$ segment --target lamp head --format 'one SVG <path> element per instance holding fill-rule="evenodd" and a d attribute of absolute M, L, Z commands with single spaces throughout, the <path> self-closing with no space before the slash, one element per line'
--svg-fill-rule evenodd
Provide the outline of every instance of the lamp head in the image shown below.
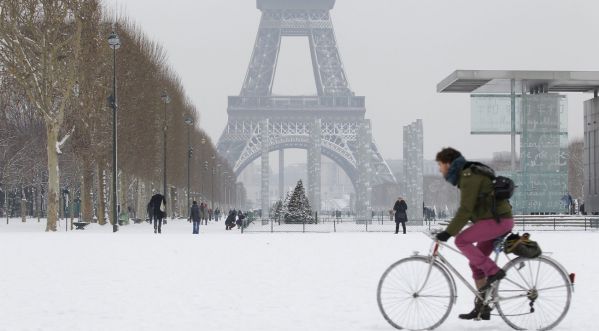
<path fill-rule="evenodd" d="M 119 48 L 120 48 L 121 44 L 119 36 L 114 31 L 109 35 L 108 42 L 110 47 L 115 50 Z"/>
<path fill-rule="evenodd" d="M 166 104 L 170 103 L 171 100 L 169 95 L 168 94 L 166 90 L 164 90 L 161 95 L 161 97 L 162 101 Z"/>

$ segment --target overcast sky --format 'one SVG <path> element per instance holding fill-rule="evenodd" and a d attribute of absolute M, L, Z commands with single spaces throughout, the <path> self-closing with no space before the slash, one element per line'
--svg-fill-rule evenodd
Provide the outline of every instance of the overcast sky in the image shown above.
<path fill-rule="evenodd" d="M 462 150 L 468 157 L 490 157 L 493 151 L 509 150 L 509 137 L 485 136 L 470 136 L 469 97 L 465 94 L 436 94 L 436 84 L 457 69 L 554 70 L 597 70 L 599 59 L 599 43 L 593 39 L 598 25 L 599 0 L 589 0 L 337 0 L 332 17 L 341 54 L 351 87 L 356 94 L 366 96 L 367 118 L 372 119 L 373 135 L 384 158 L 402 158 L 402 127 L 419 118 L 423 118 L 425 137 L 425 159 L 432 159 L 441 147 L 450 145 Z M 171 64 L 181 77 L 186 91 L 200 111 L 201 126 L 217 141 L 227 121 L 227 96 L 239 94 L 253 48 L 260 17 L 255 0 L 119 0 L 118 5 L 151 37 L 165 46 Z M 315 91 L 306 39 L 295 38 L 283 39 L 274 91 L 283 94 L 303 94 Z M 568 94 L 570 140 L 583 137 L 582 102 L 592 95 Z M 107 5 L 114 6 L 116 0 L 107 0 Z"/>

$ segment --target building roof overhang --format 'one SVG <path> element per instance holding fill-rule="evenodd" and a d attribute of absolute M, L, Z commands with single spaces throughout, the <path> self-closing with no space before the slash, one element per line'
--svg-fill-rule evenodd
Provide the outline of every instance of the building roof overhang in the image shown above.
<path fill-rule="evenodd" d="M 485 70 L 456 70 L 437 85 L 437 92 L 442 93 L 511 93 L 511 81 L 514 80 L 516 93 L 521 93 L 523 90 L 527 92 L 538 89 L 544 92 L 592 92 L 599 89 L 599 71 L 523 71 Z"/>

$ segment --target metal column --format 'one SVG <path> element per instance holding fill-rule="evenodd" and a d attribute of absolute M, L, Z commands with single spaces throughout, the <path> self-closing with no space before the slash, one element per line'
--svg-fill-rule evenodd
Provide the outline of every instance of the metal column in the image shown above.
<path fill-rule="evenodd" d="M 261 198 L 262 216 L 265 220 L 269 218 L 270 201 L 269 200 L 269 149 L 268 134 L 269 120 L 265 119 L 260 123 L 261 149 Z"/>
<path fill-rule="evenodd" d="M 321 136 L 321 119 L 316 119 L 312 124 L 310 138 L 310 144 L 308 152 L 308 190 L 309 200 L 313 211 L 320 211 L 321 203 L 321 147 L 322 143 Z"/>
<path fill-rule="evenodd" d="M 356 200 L 356 212 L 359 219 L 365 220 L 369 220 L 371 216 L 371 196 L 372 190 L 370 182 L 371 176 L 371 150 L 370 145 L 372 140 L 369 120 L 364 120 L 359 127 L 357 141 L 358 139 L 358 151 L 357 155 L 358 171 L 358 184 L 356 190 L 357 199 Z"/>
<path fill-rule="evenodd" d="M 284 198 L 284 193 L 285 195 L 284 188 L 284 150 L 280 148 L 279 153 L 279 198 L 282 199 Z"/>

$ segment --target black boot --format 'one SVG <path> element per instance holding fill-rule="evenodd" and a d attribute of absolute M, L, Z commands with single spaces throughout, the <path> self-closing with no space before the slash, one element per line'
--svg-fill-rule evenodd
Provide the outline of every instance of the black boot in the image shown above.
<path fill-rule="evenodd" d="M 476 320 L 490 320 L 490 316 L 491 308 L 487 305 L 483 305 L 482 301 L 478 298 L 476 298 L 475 302 L 475 306 L 473 310 L 469 313 L 465 314 L 460 314 L 459 317 L 460 319 L 469 320 L 475 319 Z"/>
<path fill-rule="evenodd" d="M 506 275 L 504 270 L 503 269 L 499 269 L 499 271 L 495 274 L 488 277 L 487 280 L 486 284 L 479 290 L 482 292 L 483 292 L 490 288 L 493 284 L 494 283 L 504 278 L 505 276 Z"/>

